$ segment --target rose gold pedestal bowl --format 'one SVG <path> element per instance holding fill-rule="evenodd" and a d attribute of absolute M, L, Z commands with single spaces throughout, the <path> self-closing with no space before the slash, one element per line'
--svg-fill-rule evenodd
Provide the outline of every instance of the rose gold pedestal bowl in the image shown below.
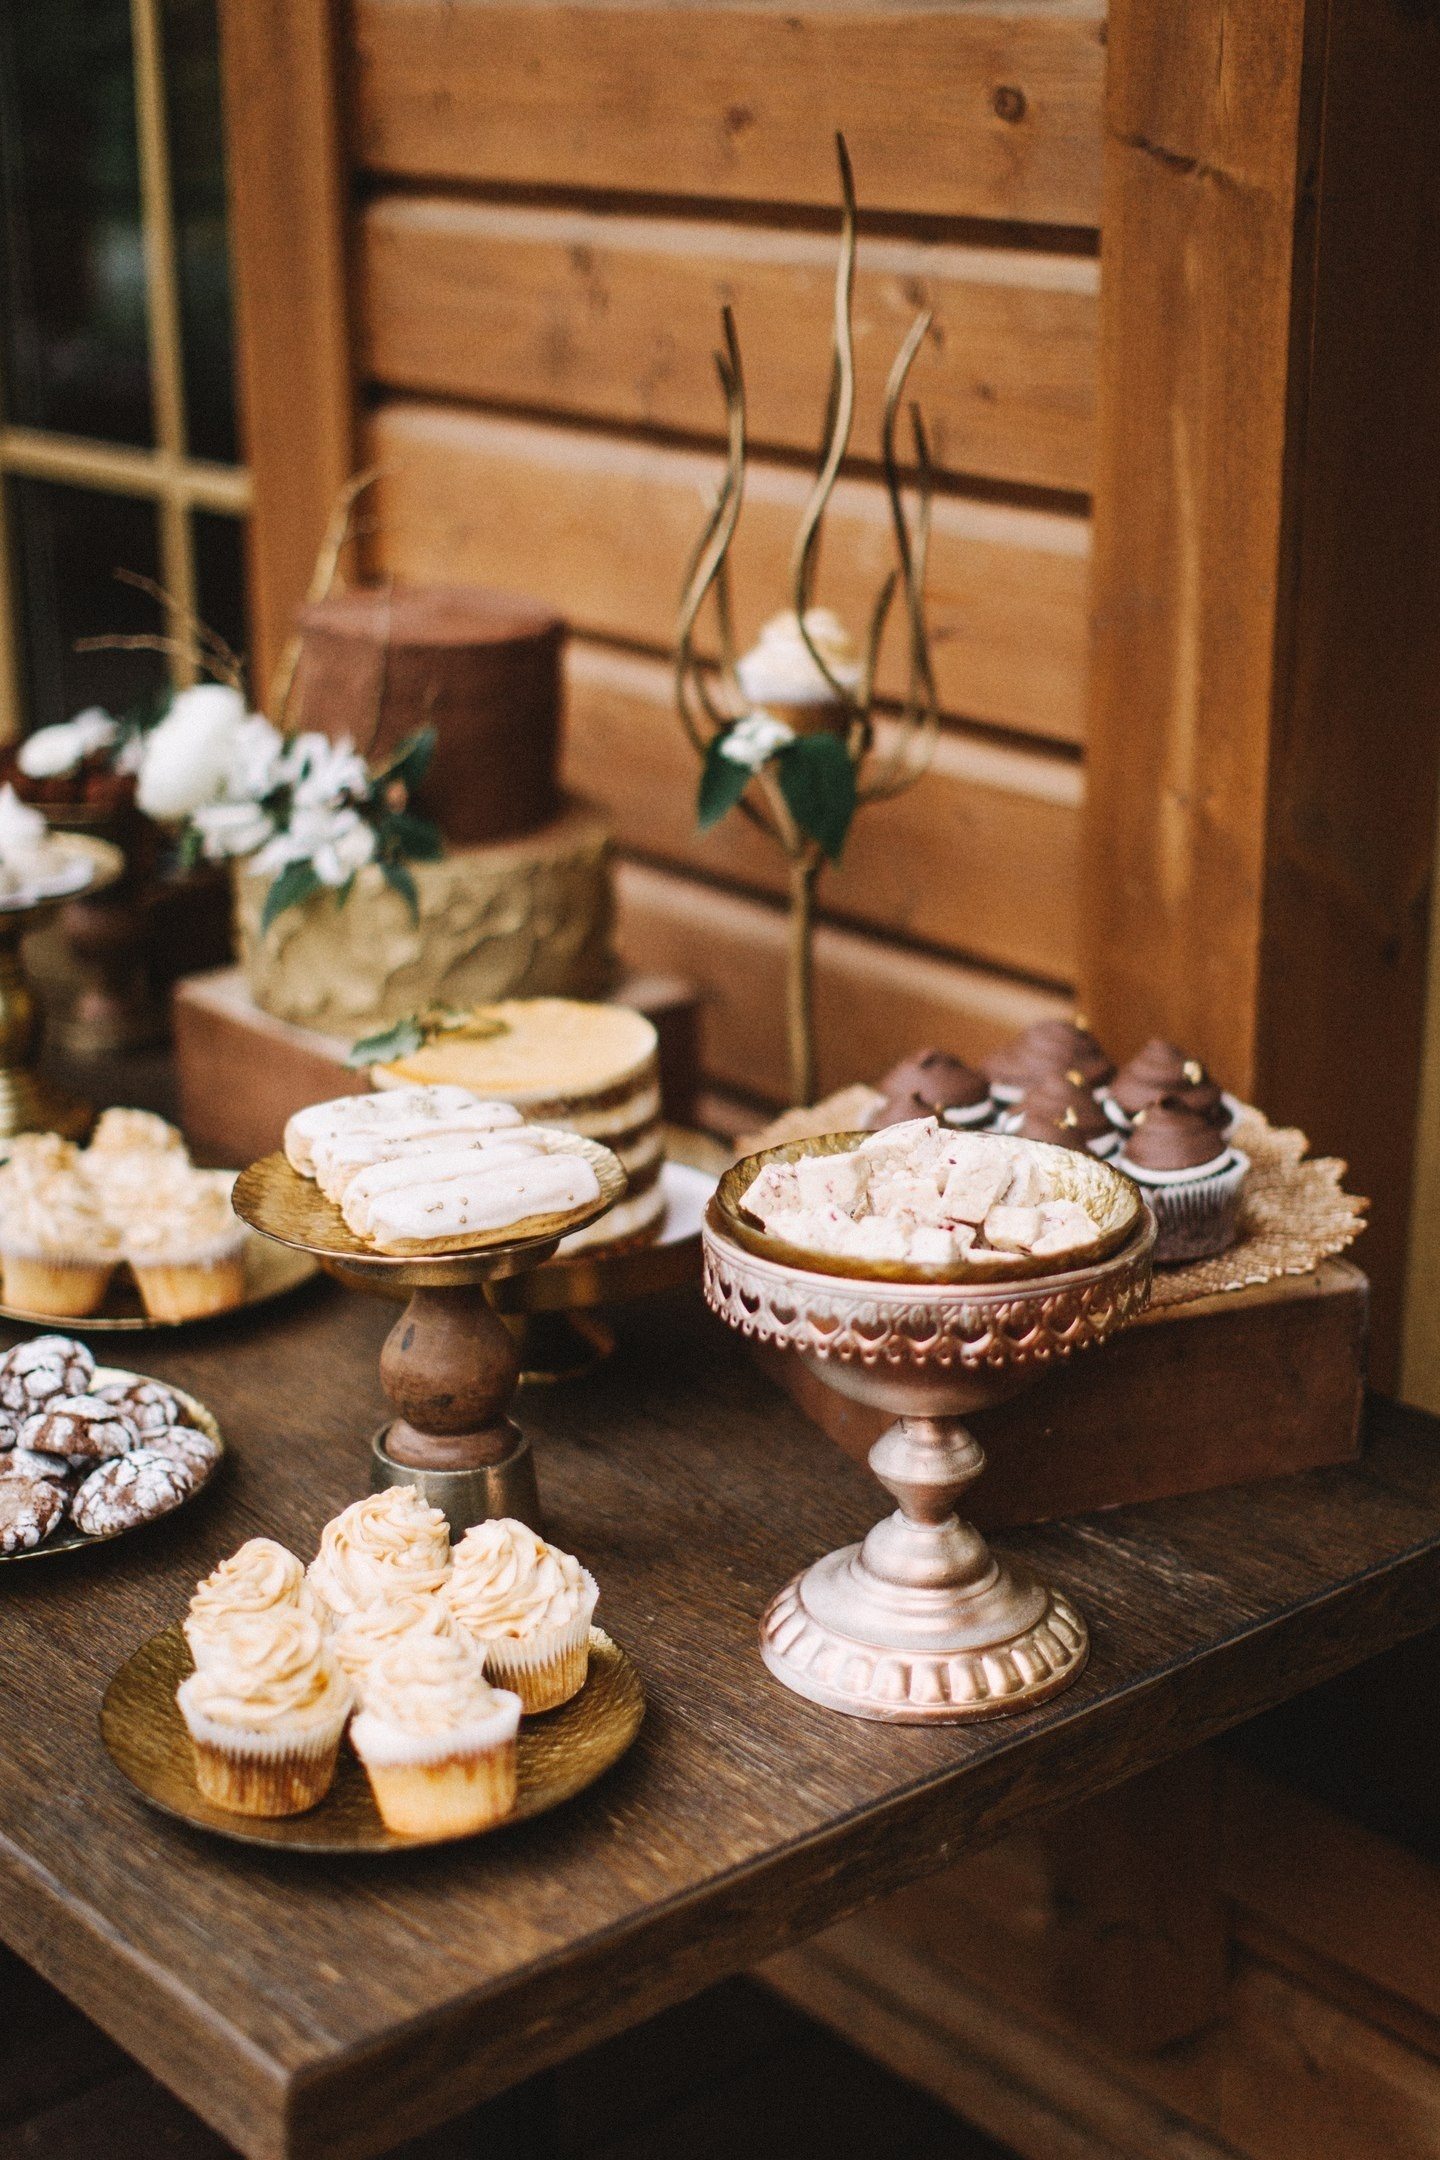
<path fill-rule="evenodd" d="M 955 1513 L 954 1500 L 984 1469 L 984 1453 L 962 1420 L 1004 1401 L 1077 1352 L 1100 1343 L 1139 1314 L 1148 1300 L 1155 1223 L 1137 1203 L 1124 1241 L 1090 1265 L 1020 1280 L 975 1282 L 858 1279 L 767 1257 L 726 1206 L 721 1188 L 704 1229 L 704 1290 L 711 1309 L 743 1335 L 792 1351 L 838 1393 L 895 1415 L 868 1455 L 870 1468 L 899 1504 L 863 1541 L 816 1560 L 781 1591 L 763 1616 L 759 1637 L 766 1665 L 787 1687 L 818 1704 L 865 1718 L 902 1722 L 960 1722 L 998 1715 L 1040 1703 L 1077 1678 L 1088 1654 L 1087 1626 L 1072 1606 L 1018 1563 L 999 1556 Z M 741 1191 L 763 1156 L 731 1173 Z"/>

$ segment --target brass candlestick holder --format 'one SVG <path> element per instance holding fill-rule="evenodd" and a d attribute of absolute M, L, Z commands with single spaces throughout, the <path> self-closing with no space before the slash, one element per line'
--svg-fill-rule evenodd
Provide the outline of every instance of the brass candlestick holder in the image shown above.
<path fill-rule="evenodd" d="M 1030 1707 L 1057 1693 L 1079 1675 L 1088 1654 L 1088 1631 L 1075 1607 L 1016 1562 L 997 1555 L 955 1511 L 955 1500 L 982 1472 L 985 1457 L 963 1418 L 1005 1401 L 1080 1348 L 1099 1343 L 1137 1316 L 1148 1300 L 1155 1225 L 1131 1183 L 1094 1158 L 1073 1156 L 1074 1175 L 1113 1182 L 1109 1248 L 1089 1266 L 1004 1281 L 945 1281 L 824 1272 L 763 1255 L 732 1204 L 762 1162 L 853 1144 L 855 1135 L 768 1151 L 729 1172 L 704 1222 L 705 1296 L 718 1316 L 749 1337 L 795 1351 L 836 1392 L 897 1416 L 868 1454 L 870 1467 L 900 1505 L 860 1543 L 828 1554 L 795 1577 L 770 1605 L 761 1622 L 761 1655 L 778 1680 L 811 1701 L 852 1715 L 896 1722 L 962 1722 Z"/>
<path fill-rule="evenodd" d="M 517 1342 L 490 1301 L 489 1286 L 540 1265 L 566 1235 L 595 1220 L 625 1194 L 627 1176 L 615 1155 L 592 1141 L 576 1141 L 600 1181 L 596 1202 L 560 1215 L 535 1216 L 485 1236 L 463 1251 L 395 1256 L 380 1253 L 348 1230 L 338 1209 L 279 1152 L 251 1165 L 236 1182 L 235 1211 L 261 1234 L 339 1265 L 346 1285 L 384 1296 L 408 1291 L 408 1301 L 380 1352 L 380 1379 L 396 1416 L 370 1440 L 372 1490 L 408 1482 L 444 1512 L 456 1533 L 491 1516 L 511 1516 L 543 1529 L 530 1442 L 509 1414 L 521 1374 Z"/>
<path fill-rule="evenodd" d="M 96 893 L 118 881 L 126 865 L 118 847 L 88 836 L 67 833 L 54 844 L 74 858 L 73 880 L 47 892 L 0 901 L 0 1141 L 30 1130 L 54 1131 L 76 1139 L 87 1133 L 94 1114 L 91 1106 L 55 1086 L 36 1069 L 44 1031 L 43 1004 L 28 974 L 22 947 L 24 938 L 71 902 Z"/>

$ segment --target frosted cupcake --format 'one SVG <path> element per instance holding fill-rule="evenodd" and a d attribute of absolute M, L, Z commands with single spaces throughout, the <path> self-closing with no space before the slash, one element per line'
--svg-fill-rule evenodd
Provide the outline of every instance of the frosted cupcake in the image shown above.
<path fill-rule="evenodd" d="M 1234 1244 L 1239 1232 L 1240 1201 L 1251 1161 L 1244 1152 L 1227 1144 L 1221 1131 L 1199 1112 L 1167 1096 L 1141 1109 L 1115 1163 L 1139 1184 L 1157 1220 L 1154 1258 L 1161 1263 L 1188 1261 L 1216 1255 Z"/>
<path fill-rule="evenodd" d="M 461 1637 L 410 1632 L 375 1659 L 366 1670 L 364 1706 L 355 1719 L 350 1733 L 386 1827 L 396 1833 L 421 1837 L 461 1835 L 488 1827 L 513 1812 L 517 1791 L 517 1735 L 522 1706 L 518 1695 L 489 1686 L 477 1651 Z"/>
<path fill-rule="evenodd" d="M 379 1600 L 438 1592 L 446 1583 L 450 1570 L 449 1524 L 442 1512 L 426 1503 L 414 1487 L 402 1484 L 370 1495 L 346 1508 L 325 1527 L 318 1553 L 309 1570 L 309 1582 L 334 1623 Z"/>
<path fill-rule="evenodd" d="M 365 1676 L 372 1663 L 409 1636 L 452 1636 L 457 1633 L 442 1592 L 416 1592 L 385 1598 L 353 1611 L 337 1624 L 331 1637 L 331 1647 L 362 1705 L 366 1699 Z"/>
<path fill-rule="evenodd" d="M 456 1549 L 446 1598 L 454 1621 L 482 1652 L 487 1676 L 498 1685 L 515 1690 L 528 1715 L 558 1707 L 580 1691 L 588 1671 L 590 1625 L 599 1592 L 593 1579 L 574 1557 L 550 1545 L 520 1521 L 504 1518 L 487 1521 L 468 1530 Z"/>
<path fill-rule="evenodd" d="M 840 692 L 857 693 L 862 673 L 859 656 L 842 623 L 830 609 L 814 608 L 806 611 L 803 636 L 799 617 L 793 611 L 777 614 L 765 623 L 758 643 L 738 661 L 736 671 L 741 690 L 750 705 L 804 735 L 837 726 L 848 710 Z M 825 667 L 817 665 L 816 651 Z"/>
<path fill-rule="evenodd" d="M 246 1289 L 244 1255 L 248 1233 L 231 1205 L 232 1175 L 168 1165 L 150 1205 L 126 1221 L 123 1246 L 150 1318 L 162 1321 L 188 1320 L 228 1310 L 243 1303 Z"/>
<path fill-rule="evenodd" d="M 96 1313 L 104 1301 L 119 1255 L 120 1241 L 88 1179 L 77 1169 L 60 1167 L 47 1170 L 28 1160 L 0 1167 L 0 1274 L 5 1304 L 49 1317 L 82 1318 Z"/>
<path fill-rule="evenodd" d="M 352 1690 L 330 1652 L 317 1619 L 293 1606 L 285 1605 L 235 1621 L 210 1644 L 205 1664 L 182 1682 L 176 1697 L 194 1746 L 197 1784 L 203 1796 L 217 1805 L 245 1815 L 272 1817 L 302 1813 L 322 1801 L 333 1780 L 340 1742 L 352 1704 Z"/>
<path fill-rule="evenodd" d="M 263 1537 L 248 1540 L 197 1585 L 183 1628 L 196 1668 L 204 1668 L 215 1646 L 237 1622 L 287 1609 L 299 1610 L 318 1620 L 322 1615 L 298 1558 L 277 1542 Z"/>
<path fill-rule="evenodd" d="M 122 1226 L 133 1217 L 146 1213 L 160 1195 L 181 1186 L 191 1168 L 187 1147 L 179 1130 L 158 1115 L 138 1109 L 112 1108 L 101 1114 L 82 1163 L 101 1197 L 108 1214 Z"/>

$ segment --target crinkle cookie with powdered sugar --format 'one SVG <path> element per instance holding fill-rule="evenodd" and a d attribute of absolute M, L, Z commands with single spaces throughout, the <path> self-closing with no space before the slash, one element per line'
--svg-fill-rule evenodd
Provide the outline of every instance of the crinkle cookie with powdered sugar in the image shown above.
<path fill-rule="evenodd" d="M 196 1487 L 196 1476 L 182 1464 L 147 1448 L 139 1448 L 104 1464 L 85 1479 L 71 1502 L 71 1515 L 76 1527 L 89 1536 L 107 1537 L 163 1515 L 182 1503 Z"/>
<path fill-rule="evenodd" d="M 67 1494 L 79 1481 L 79 1473 L 71 1469 L 64 1459 L 24 1447 L 17 1447 L 0 1456 L 0 1480 L 19 1478 L 43 1479 Z"/>
<path fill-rule="evenodd" d="M 93 1355 L 83 1343 L 60 1335 L 44 1335 L 14 1347 L 0 1359 L 0 1409 L 23 1415 L 54 1398 L 85 1395 L 96 1367 Z"/>
<path fill-rule="evenodd" d="M 220 1459 L 222 1451 L 218 1442 L 206 1432 L 181 1424 L 176 1424 L 144 1437 L 142 1444 L 145 1452 L 161 1456 L 189 1471 L 197 1484 L 208 1476 Z"/>
<path fill-rule="evenodd" d="M 64 1493 L 47 1479 L 13 1476 L 0 1480 L 0 1555 L 8 1556 L 35 1548 L 47 1538 L 63 1517 L 66 1505 Z"/>
<path fill-rule="evenodd" d="M 162 1383 L 151 1379 L 127 1377 L 109 1380 L 94 1386 L 93 1395 L 113 1405 L 132 1420 L 143 1438 L 158 1434 L 173 1426 L 185 1424 L 186 1406 L 176 1391 Z"/>
<path fill-rule="evenodd" d="M 17 1436 L 17 1445 L 61 1457 L 77 1468 L 129 1453 L 140 1445 L 141 1434 L 133 1419 L 108 1401 L 83 1394 L 54 1398 L 22 1421 Z"/>

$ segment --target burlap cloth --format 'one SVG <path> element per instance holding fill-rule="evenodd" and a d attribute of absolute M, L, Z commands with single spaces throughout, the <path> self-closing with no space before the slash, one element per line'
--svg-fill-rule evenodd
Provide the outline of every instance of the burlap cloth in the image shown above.
<path fill-rule="evenodd" d="M 1251 1158 L 1251 1169 L 1242 1193 L 1239 1240 L 1229 1250 L 1213 1258 L 1156 1269 L 1150 1307 L 1152 1312 L 1214 1294 L 1259 1285 L 1282 1276 L 1310 1273 L 1324 1260 L 1343 1252 L 1362 1231 L 1368 1202 L 1341 1189 L 1346 1163 L 1334 1158 L 1306 1159 L 1309 1142 L 1299 1129 L 1273 1127 L 1261 1111 L 1244 1104 L 1231 1140 Z M 789 1141 L 862 1126 L 884 1098 L 859 1084 L 842 1090 L 809 1109 L 785 1113 L 762 1132 L 740 1138 L 737 1155 Z"/>

